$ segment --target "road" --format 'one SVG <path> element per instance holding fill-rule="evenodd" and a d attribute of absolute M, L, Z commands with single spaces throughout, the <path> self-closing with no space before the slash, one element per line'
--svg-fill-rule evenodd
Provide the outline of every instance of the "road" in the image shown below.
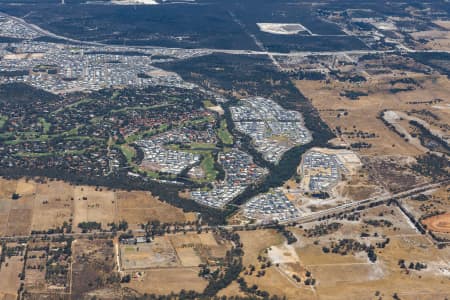
<path fill-rule="evenodd" d="M 399 199 L 419 194 L 439 187 L 443 185 L 442 184 L 450 182 L 447 179 L 446 181 L 430 184 L 419 186 L 406 191 L 390 195 L 370 198 L 341 205 L 314 213 L 307 215 L 301 216 L 297 218 L 293 218 L 283 222 L 280 222 L 280 224 L 287 224 L 295 222 L 298 223 L 306 223 L 314 221 L 329 215 L 342 213 L 365 205 L 365 208 L 369 208 L 371 204 L 382 202 L 386 202 L 392 199 Z"/>
<path fill-rule="evenodd" d="M 262 50 L 258 51 L 252 50 L 240 50 L 222 49 L 200 48 L 190 49 L 189 50 L 203 51 L 214 53 L 218 53 L 242 55 L 266 55 L 272 58 L 275 56 L 295 57 L 300 56 L 318 56 L 341 55 L 355 55 L 378 54 L 396 53 L 400 50 L 356 50 L 334 51 L 296 51 L 287 53 L 266 51 Z M 0 16 L 10 18 L 32 30 L 49 37 L 62 40 L 73 43 L 89 46 L 104 46 L 117 48 L 126 51 L 135 51 L 141 49 L 155 49 L 178 50 L 188 50 L 184 48 L 172 48 L 153 46 L 129 46 L 106 44 L 98 42 L 88 41 L 84 41 L 71 38 L 55 34 L 36 25 L 29 23 L 23 19 L 18 17 L 12 16 L 3 12 L 0 12 Z M 409 53 L 423 53 L 428 52 L 433 53 L 441 53 L 445 52 L 450 54 L 450 50 L 415 50 L 402 46 L 402 51 Z"/>

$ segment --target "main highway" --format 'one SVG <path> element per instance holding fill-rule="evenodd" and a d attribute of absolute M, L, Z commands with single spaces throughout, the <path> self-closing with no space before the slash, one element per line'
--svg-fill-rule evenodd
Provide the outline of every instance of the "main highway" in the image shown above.
<path fill-rule="evenodd" d="M 416 50 L 408 48 L 402 45 L 399 45 L 401 49 L 389 50 L 355 50 L 333 51 L 295 51 L 286 53 L 282 52 L 261 51 L 249 50 L 225 49 L 197 48 L 193 49 L 178 48 L 170 47 L 172 48 L 153 46 L 132 46 L 108 44 L 92 41 L 84 41 L 59 35 L 56 34 L 42 28 L 34 24 L 29 23 L 23 19 L 18 17 L 12 16 L 3 12 L 0 12 L 0 16 L 9 18 L 44 36 L 66 41 L 71 43 L 89 46 L 113 47 L 118 49 L 122 49 L 125 51 L 135 51 L 141 49 L 159 49 L 183 51 L 183 50 L 196 51 L 201 51 L 213 53 L 220 53 L 242 55 L 266 55 L 270 57 L 277 56 L 297 57 L 300 56 L 318 56 L 341 55 L 356 55 L 398 53 L 396 52 L 403 51 L 409 53 L 423 53 L 427 52 L 432 53 L 450 53 L 450 50 Z"/>

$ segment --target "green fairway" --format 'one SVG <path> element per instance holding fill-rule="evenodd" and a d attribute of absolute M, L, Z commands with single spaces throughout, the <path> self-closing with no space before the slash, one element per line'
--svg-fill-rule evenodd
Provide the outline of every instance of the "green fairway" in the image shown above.
<path fill-rule="evenodd" d="M 119 146 L 120 148 L 120 149 L 126 158 L 128 163 L 132 163 L 133 158 L 136 156 L 136 150 L 132 147 L 126 144 L 124 144 Z"/>
<path fill-rule="evenodd" d="M 8 119 L 8 117 L 6 116 L 0 115 L 0 129 L 3 128 Z"/>
<path fill-rule="evenodd" d="M 42 128 L 43 126 L 43 132 L 44 134 L 48 134 L 50 130 L 51 124 L 48 122 L 47 122 L 45 118 L 41 117 L 39 119 L 39 123 L 40 121 Z"/>
<path fill-rule="evenodd" d="M 222 120 L 220 124 L 220 128 L 217 130 L 217 134 L 218 136 L 225 145 L 232 145 L 234 141 L 233 142 L 233 137 L 228 130 L 226 121 L 224 120 Z"/>
<path fill-rule="evenodd" d="M 214 159 L 211 153 L 206 153 L 205 152 L 204 157 L 200 165 L 204 171 L 205 173 L 205 180 L 209 182 L 215 180 L 217 175 L 218 175 L 218 171 L 215 169 L 214 164 Z"/>

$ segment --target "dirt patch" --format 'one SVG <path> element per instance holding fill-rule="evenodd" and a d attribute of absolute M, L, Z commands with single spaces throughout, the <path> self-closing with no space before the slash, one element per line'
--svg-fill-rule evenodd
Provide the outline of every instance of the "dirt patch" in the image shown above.
<path fill-rule="evenodd" d="M 135 245 L 121 245 L 120 250 L 121 265 L 124 270 L 144 269 L 151 268 L 172 267 L 181 265 L 174 248 L 167 237 L 157 237 L 150 243 L 142 243 Z"/>
<path fill-rule="evenodd" d="M 450 213 L 445 213 L 447 214 L 443 214 L 436 216 L 430 217 L 423 220 L 422 223 L 427 226 L 427 229 L 432 231 L 444 233 L 450 233 Z"/>

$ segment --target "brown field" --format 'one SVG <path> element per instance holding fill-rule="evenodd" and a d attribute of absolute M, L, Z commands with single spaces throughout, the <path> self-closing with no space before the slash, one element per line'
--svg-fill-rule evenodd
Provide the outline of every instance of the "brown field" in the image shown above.
<path fill-rule="evenodd" d="M 236 296 L 243 297 L 246 295 L 240 289 L 240 287 L 238 283 L 234 281 L 232 283 L 225 288 L 219 291 L 218 294 L 219 297 L 225 296 L 227 297 Z"/>
<path fill-rule="evenodd" d="M 267 270 L 265 276 L 261 277 L 251 276 L 246 276 L 244 277 L 246 281 L 250 286 L 254 284 L 258 285 L 259 288 L 268 292 L 272 295 L 276 295 L 285 296 L 289 299 L 295 300 L 300 299 L 317 299 L 312 289 L 301 284 L 295 283 L 292 279 L 287 276 L 276 267 L 272 267 Z"/>
<path fill-rule="evenodd" d="M 168 223 L 175 222 L 184 222 L 186 219 L 185 215 L 181 210 L 161 201 L 154 197 L 148 192 L 134 191 L 136 192 L 126 192 L 122 191 L 116 193 L 117 207 L 117 220 L 127 220 L 131 226 L 149 222 L 147 221 L 157 220 Z M 191 221 L 193 218 L 192 213 L 188 217 Z"/>
<path fill-rule="evenodd" d="M 143 271 L 143 275 L 137 280 L 133 280 L 127 284 L 123 284 L 124 287 L 128 287 L 141 293 L 169 294 L 172 292 L 176 293 L 182 290 L 194 290 L 200 292 L 207 286 L 207 280 L 198 277 L 199 267 L 190 267 L 188 268 L 175 268 L 151 269 Z"/>
<path fill-rule="evenodd" d="M 401 76 L 413 78 L 419 82 L 421 86 L 414 86 L 414 90 L 401 92 L 394 94 L 389 91 L 392 87 L 389 81 L 400 77 L 372 78 L 361 84 L 334 81 L 330 83 L 305 80 L 295 81 L 296 86 L 311 100 L 313 105 L 317 108 L 323 120 L 333 129 L 339 126 L 342 132 L 350 132 L 359 131 L 376 134 L 374 138 L 362 138 L 346 134 L 341 135 L 342 142 L 349 144 L 357 142 L 364 142 L 372 144 L 371 148 L 358 150 L 361 154 L 378 155 L 393 155 L 400 154 L 414 156 L 424 153 L 413 145 L 399 137 L 396 133 L 388 129 L 377 117 L 380 111 L 387 109 L 392 109 L 402 111 L 419 110 L 424 109 L 430 111 L 439 117 L 441 121 L 449 119 L 450 113 L 448 109 L 441 109 L 435 105 L 425 104 L 413 104 L 409 102 L 418 101 L 429 101 L 435 99 L 443 99 L 439 106 L 445 107 L 448 103 L 449 80 L 444 77 L 434 77 L 413 73 Z M 345 90 L 366 92 L 369 96 L 361 96 L 359 100 L 351 100 L 339 94 Z M 342 114 L 341 111 L 347 111 L 347 115 Z"/>
<path fill-rule="evenodd" d="M 393 222 L 392 227 L 380 227 L 368 226 L 361 222 L 344 223 L 338 234 L 334 233 L 323 237 L 308 239 L 302 237 L 299 245 L 306 245 L 296 249 L 301 260 L 317 280 L 316 290 L 319 299 L 373 299 L 377 290 L 383 298 L 390 298 L 396 292 L 401 299 L 417 299 L 418 294 L 420 299 L 444 299 L 443 295 L 450 295 L 450 278 L 447 274 L 450 270 L 448 260 L 450 253 L 447 249 L 439 250 L 425 237 L 416 232 L 397 208 L 381 206 L 368 210 L 362 220 L 384 219 Z M 392 241 L 383 249 L 376 249 L 378 260 L 374 263 L 369 262 L 364 252 L 356 253 L 352 255 L 326 254 L 321 251 L 322 245 L 325 245 L 327 240 L 336 240 L 342 238 L 357 238 L 358 233 L 367 231 L 372 237 L 375 232 L 380 236 L 387 236 Z M 414 270 L 407 273 L 397 265 L 400 258 L 408 262 L 421 262 L 427 264 L 427 269 L 419 271 Z M 320 240 L 318 245 L 311 244 L 315 240 Z"/>
<path fill-rule="evenodd" d="M 196 249 L 189 247 L 185 248 L 177 248 L 176 251 L 181 263 L 184 267 L 194 267 L 198 266 L 203 263 L 202 259 L 199 256 L 196 251 Z"/>
<path fill-rule="evenodd" d="M 367 262 L 365 260 L 361 259 L 351 256 L 345 256 L 338 254 L 334 254 L 332 253 L 326 254 L 322 252 L 320 247 L 313 245 L 309 244 L 302 247 L 296 248 L 298 256 L 303 263 L 308 266 L 312 265 L 343 264 L 347 264 Z"/>
<path fill-rule="evenodd" d="M 21 273 L 23 265 L 22 257 L 14 256 L 7 259 L 2 265 L 0 269 L 0 299 L 16 299 L 20 283 L 19 274 Z"/>
<path fill-rule="evenodd" d="M 81 222 L 93 221 L 102 223 L 102 228 L 107 228 L 108 223 L 124 220 L 128 222 L 131 229 L 137 228 L 139 224 L 154 220 L 158 220 L 163 223 L 194 221 L 198 218 L 195 213 L 185 213 L 181 210 L 152 196 L 150 192 L 136 191 L 114 191 L 103 188 L 97 188 L 89 186 L 76 186 L 57 180 L 38 181 L 22 179 L 16 180 L 7 180 L 0 177 L 0 235 L 26 235 L 33 231 L 44 231 L 62 226 L 64 222 L 72 223 L 74 232 L 80 229 L 76 226 Z M 11 199 L 13 193 L 18 193 L 21 197 L 17 200 Z"/>
<path fill-rule="evenodd" d="M 36 186 L 32 181 L 24 180 L 26 179 L 21 179 L 17 181 L 16 193 L 17 193 L 21 195 L 33 195 L 36 191 Z"/>
<path fill-rule="evenodd" d="M 436 216 L 430 217 L 422 221 L 423 224 L 427 226 L 427 229 L 432 231 L 444 233 L 450 233 L 450 213 L 445 213 L 447 214 L 443 214 Z"/>
<path fill-rule="evenodd" d="M 199 234 L 198 236 L 202 244 L 209 247 L 214 247 L 218 246 L 217 240 L 216 239 L 212 233 L 202 233 L 204 234 Z"/>
<path fill-rule="evenodd" d="M 364 282 L 382 279 L 383 275 L 383 270 L 380 264 L 365 263 L 345 264 L 339 264 L 333 263 L 327 265 L 323 264 L 318 266 L 311 266 L 310 270 L 314 276 L 318 280 L 318 284 L 320 287 L 326 287 L 335 286 L 340 283 L 346 283 L 350 282 L 355 283 Z M 335 274 L 341 274 L 338 276 Z"/>
<path fill-rule="evenodd" d="M 417 40 L 425 39 L 427 42 L 421 48 L 425 49 L 449 51 L 450 49 L 450 32 L 447 30 L 428 30 L 426 31 L 421 31 L 412 33 L 412 37 Z M 446 26 L 445 24 L 442 25 Z"/>
<path fill-rule="evenodd" d="M 193 247 L 201 244 L 201 241 L 199 235 L 194 233 L 190 233 L 188 234 L 177 234 L 168 236 L 168 237 L 174 248 L 189 247 Z"/>
<path fill-rule="evenodd" d="M 16 191 L 17 183 L 17 181 L 9 180 L 7 180 L 0 178 L 0 197 L 3 198 L 11 198 L 12 194 Z"/>
<path fill-rule="evenodd" d="M 197 233 L 175 234 L 169 234 L 162 237 L 157 237 L 150 244 L 120 245 L 121 259 L 121 264 L 124 271 L 132 276 L 131 282 L 121 286 L 130 288 L 140 293 L 168 294 L 172 292 L 177 292 L 183 289 L 188 290 L 203 291 L 208 282 L 204 279 L 198 276 L 199 269 L 200 264 L 208 262 L 214 266 L 214 258 L 218 257 L 223 258 L 231 246 L 229 242 L 224 241 L 211 232 L 198 234 Z"/>
<path fill-rule="evenodd" d="M 0 214 L 2 217 L 0 223 L 0 234 L 7 235 L 25 235 L 29 233 L 31 226 L 31 220 L 33 209 L 34 188 L 23 180 L 21 180 L 14 182 L 10 182 L 0 179 L 0 181 L 5 189 L 3 194 L 0 198 Z M 11 200 L 12 193 L 18 193 L 22 196 L 17 200 Z"/>
<path fill-rule="evenodd" d="M 74 188 L 74 206 L 73 223 L 75 226 L 82 222 L 86 222 L 93 221 L 101 223 L 103 228 L 106 228 L 106 225 L 115 221 L 115 210 L 116 212 L 115 194 L 113 191 L 103 190 L 102 191 L 98 190 L 94 187 L 82 186 L 78 186 Z"/>
<path fill-rule="evenodd" d="M 74 201 L 73 199 L 74 195 L 74 187 L 61 181 L 49 181 L 44 184 L 36 184 L 36 195 L 34 201 L 34 212 L 32 226 L 32 230 L 46 230 L 50 228 L 55 228 L 62 225 L 65 222 L 69 223 L 72 217 Z"/>
<path fill-rule="evenodd" d="M 27 235 L 30 231 L 31 226 L 31 222 L 33 211 L 30 209 L 12 209 L 9 214 L 8 221 L 8 226 L 6 231 L 6 235 L 10 236 L 15 235 Z"/>

